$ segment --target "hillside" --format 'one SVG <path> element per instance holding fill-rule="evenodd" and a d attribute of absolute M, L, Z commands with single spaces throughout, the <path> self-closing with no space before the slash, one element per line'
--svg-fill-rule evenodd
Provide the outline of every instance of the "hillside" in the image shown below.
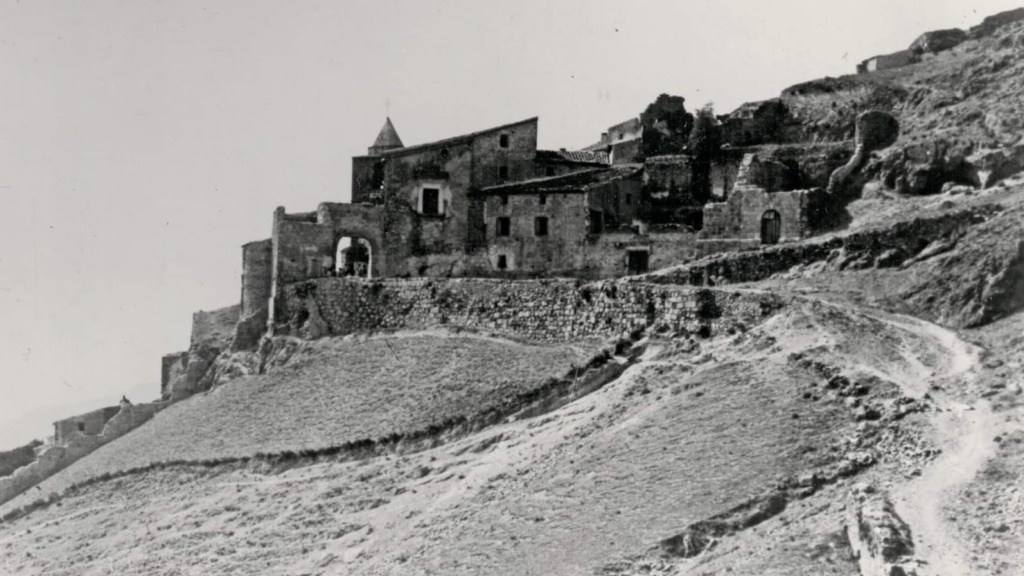
<path fill-rule="evenodd" d="M 96 477 L 165 462 L 196 461 L 227 462 L 256 455 L 320 450 L 352 442 L 427 429 L 484 411 L 537 388 L 572 371 L 574 366 L 585 367 L 600 350 L 596 342 L 543 347 L 468 334 L 430 333 L 399 333 L 367 338 L 346 338 L 309 342 L 281 340 L 267 374 L 241 378 L 172 406 L 135 432 L 96 451 L 0 509 L 1 513 L 37 499 L 40 493 L 61 492 L 67 487 Z"/>
<path fill-rule="evenodd" d="M 957 407 L 990 372 L 979 360 L 982 351 L 946 330 L 909 318 L 810 299 L 796 301 L 758 327 L 702 342 L 670 335 L 649 338 L 639 361 L 608 386 L 544 415 L 516 418 L 434 448 L 357 461 L 326 458 L 300 465 L 172 465 L 76 489 L 58 502 L 5 525 L 0 536 L 0 560 L 10 573 L 84 574 L 116 567 L 119 574 L 224 573 L 249 574 L 507 574 L 513 564 L 526 573 L 591 574 L 675 573 L 818 574 L 858 574 L 843 528 L 851 505 L 848 475 L 880 487 L 900 485 L 903 476 L 934 482 L 928 463 L 949 447 L 927 424 L 934 415 L 963 413 Z M 963 528 L 979 530 L 1014 557 L 1020 528 L 993 534 L 987 513 Z M 710 538 L 692 530 L 710 517 L 735 526 Z M 689 532 L 690 549 L 677 547 L 669 537 Z M 761 510 L 750 528 L 741 530 L 748 509 Z M 912 514 L 920 504 L 911 491 L 902 503 Z M 973 437 L 975 422 L 960 422 Z M 1000 471 L 999 482 L 1014 477 Z"/>

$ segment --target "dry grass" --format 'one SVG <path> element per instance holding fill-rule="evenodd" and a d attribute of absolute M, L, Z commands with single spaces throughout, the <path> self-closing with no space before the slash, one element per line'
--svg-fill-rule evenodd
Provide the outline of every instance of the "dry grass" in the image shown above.
<path fill-rule="evenodd" d="M 9 509 L 48 493 L 99 475 L 146 466 L 155 462 L 213 460 L 327 448 L 358 440 L 374 439 L 421 430 L 492 407 L 569 372 L 574 365 L 584 366 L 599 349 L 598 342 L 569 345 L 538 346 L 479 336 L 421 333 L 365 338 L 328 339 L 304 344 L 285 366 L 264 375 L 238 379 L 212 391 L 175 404 L 138 429 L 99 450 L 43 483 L 39 491 L 34 490 L 4 507 Z"/>
<path fill-rule="evenodd" d="M 925 369 L 910 359 L 920 358 L 942 371 L 942 354 L 928 338 L 908 334 L 888 323 L 826 304 L 805 303 L 744 334 L 696 343 L 679 340 L 656 341 L 642 361 L 613 383 L 547 415 L 501 424 L 457 441 L 403 457 L 381 457 L 359 462 L 318 464 L 269 475 L 238 467 L 173 467 L 92 485 L 52 506 L 0 527 L 0 564 L 13 574 L 76 574 L 113 566 L 124 575 L 157 573 L 172 565 L 182 574 L 593 574 L 595 569 L 636 554 L 694 522 L 725 510 L 789 477 L 842 458 L 856 424 L 842 400 L 825 392 L 821 376 L 791 360 L 795 351 L 849 370 L 878 372 L 894 380 L 920 378 Z M 776 518 L 715 548 L 705 560 L 716 563 L 710 572 L 736 565 L 735 574 L 855 574 L 857 569 L 833 546 L 842 512 L 822 505 L 836 494 L 827 493 L 792 505 Z"/>

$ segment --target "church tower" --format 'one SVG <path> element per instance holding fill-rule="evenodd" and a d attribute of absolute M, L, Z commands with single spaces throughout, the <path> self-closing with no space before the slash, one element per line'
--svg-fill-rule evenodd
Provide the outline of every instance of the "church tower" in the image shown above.
<path fill-rule="evenodd" d="M 402 142 L 389 117 L 387 117 L 385 122 L 376 139 L 372 145 L 368 149 L 368 155 L 375 156 L 379 155 L 383 152 L 404 147 Z"/>

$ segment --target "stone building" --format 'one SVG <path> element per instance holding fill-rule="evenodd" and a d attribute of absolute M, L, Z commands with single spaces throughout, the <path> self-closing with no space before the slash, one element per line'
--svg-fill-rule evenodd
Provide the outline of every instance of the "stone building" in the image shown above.
<path fill-rule="evenodd" d="M 506 275 L 577 275 L 599 265 L 588 260 L 597 257 L 588 247 L 588 239 L 606 232 L 632 228 L 640 200 L 642 168 L 638 166 L 615 166 L 480 188 L 473 195 L 483 202 L 486 240 L 486 259 L 470 271 L 477 275 L 491 275 L 494 271 Z"/>
<path fill-rule="evenodd" d="M 884 55 L 880 55 L 872 57 L 861 62 L 857 67 L 857 74 L 863 74 L 890 69 L 899 68 L 916 63 L 919 57 L 913 51 L 908 49 Z"/>
<path fill-rule="evenodd" d="M 704 225 L 699 237 L 701 242 L 713 242 L 720 248 L 742 249 L 761 245 L 801 239 L 811 234 L 827 202 L 827 194 L 823 189 L 793 190 L 786 189 L 791 183 L 784 177 L 785 167 L 773 162 L 761 162 L 755 154 L 747 154 L 740 165 L 735 184 L 725 201 L 706 205 L 704 211 Z"/>

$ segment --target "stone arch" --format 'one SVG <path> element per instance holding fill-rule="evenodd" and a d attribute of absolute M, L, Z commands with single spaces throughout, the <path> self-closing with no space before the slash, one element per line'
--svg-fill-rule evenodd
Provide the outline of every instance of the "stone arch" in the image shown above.
<path fill-rule="evenodd" d="M 368 278 L 373 277 L 373 260 L 375 256 L 372 245 L 367 239 L 348 236 L 342 236 L 336 241 L 334 273 L 339 276 L 351 276 Z"/>
<path fill-rule="evenodd" d="M 339 275 L 354 275 L 369 278 L 377 278 L 383 276 L 383 246 L 379 240 L 369 235 L 357 233 L 343 229 L 335 231 L 333 243 L 334 249 L 333 255 L 335 259 L 335 269 Z M 359 260 L 365 261 L 365 274 L 355 274 L 353 269 L 353 274 L 344 274 L 340 267 L 348 262 L 342 262 L 341 251 L 346 248 L 351 251 L 346 255 L 353 255 Z M 365 259 L 363 259 L 358 247 L 363 246 L 366 250 Z"/>
<path fill-rule="evenodd" d="M 760 238 L 762 244 L 774 244 L 778 243 L 781 236 L 781 216 L 779 212 L 773 209 L 769 209 L 764 212 L 761 217 Z"/>

